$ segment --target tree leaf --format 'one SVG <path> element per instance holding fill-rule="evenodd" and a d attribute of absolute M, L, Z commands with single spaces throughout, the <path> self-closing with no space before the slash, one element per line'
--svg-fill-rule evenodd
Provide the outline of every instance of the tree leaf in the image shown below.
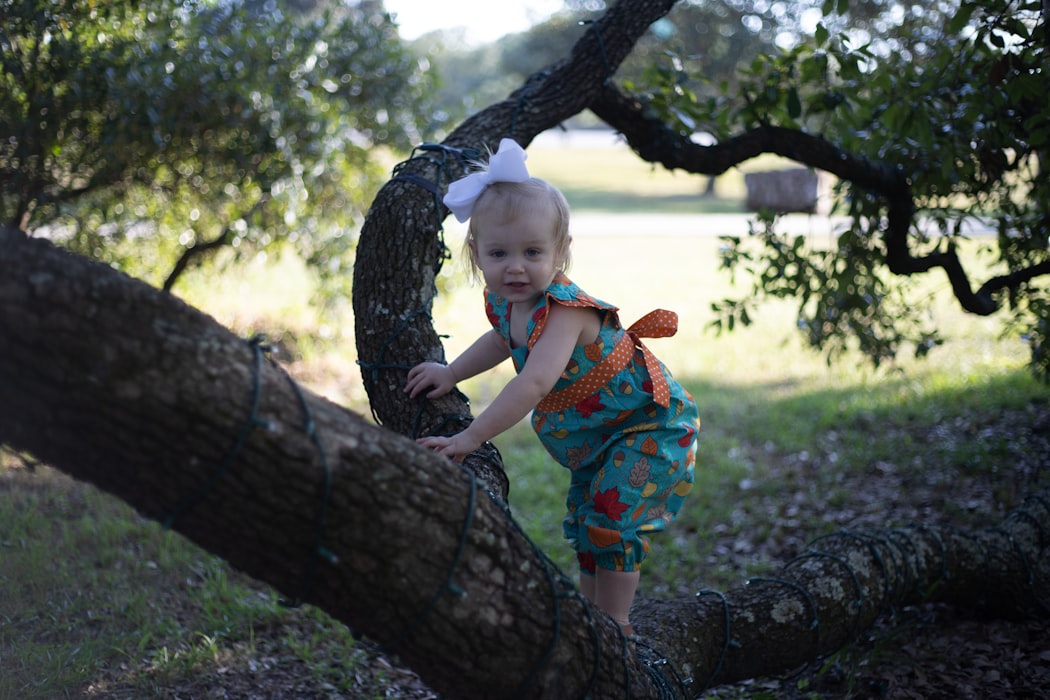
<path fill-rule="evenodd" d="M 971 3 L 963 3 L 949 21 L 949 30 L 953 33 L 958 33 L 968 24 L 977 6 Z"/>
<path fill-rule="evenodd" d="M 800 117 L 802 113 L 802 107 L 798 92 L 793 86 L 788 93 L 788 113 L 791 118 L 796 119 Z"/>

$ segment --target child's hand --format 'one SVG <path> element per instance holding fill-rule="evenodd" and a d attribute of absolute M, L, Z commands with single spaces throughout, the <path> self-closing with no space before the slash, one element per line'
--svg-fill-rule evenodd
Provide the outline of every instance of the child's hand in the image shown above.
<path fill-rule="evenodd" d="M 456 386 L 456 379 L 449 367 L 444 364 L 433 362 L 425 362 L 416 366 L 408 372 L 408 377 L 404 391 L 414 398 L 427 388 L 434 387 L 426 394 L 426 398 L 437 398 L 446 394 Z"/>
<path fill-rule="evenodd" d="M 455 462 L 462 462 L 463 458 L 473 452 L 480 447 L 481 442 L 475 440 L 469 436 L 468 432 L 465 431 L 448 437 L 442 436 L 430 436 L 417 439 L 417 443 L 429 448 L 440 454 L 450 458 Z"/>

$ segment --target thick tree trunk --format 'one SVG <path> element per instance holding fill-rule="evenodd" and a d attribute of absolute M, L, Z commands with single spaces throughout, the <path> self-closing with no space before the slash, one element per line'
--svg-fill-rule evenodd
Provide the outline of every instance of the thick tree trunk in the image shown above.
<path fill-rule="evenodd" d="M 459 432 L 471 419 L 466 397 L 453 393 L 435 401 L 411 401 L 402 392 L 408 368 L 421 361 L 443 359 L 444 351 L 432 325 L 430 313 L 435 290 L 435 277 L 447 252 L 442 236 L 442 223 L 448 212 L 439 201 L 449 182 L 465 174 L 468 164 L 465 154 L 481 157 L 487 148 L 495 149 L 501 137 L 511 137 L 526 147 L 536 135 L 585 110 L 649 26 L 669 11 L 676 0 L 624 0 L 615 4 L 578 42 L 567 59 L 533 76 L 524 86 L 506 100 L 489 107 L 463 123 L 442 144 L 421 149 L 398 168 L 394 178 L 378 192 L 363 228 L 355 262 L 353 297 L 357 344 L 364 382 L 376 419 L 391 430 L 410 436 Z M 487 446 L 466 461 L 490 491 L 506 500 L 508 483 L 496 450 Z"/>
<path fill-rule="evenodd" d="M 393 651 L 435 689 L 450 697 L 577 697 L 591 682 L 592 671 L 601 666 L 596 696 L 613 697 L 629 686 L 634 697 L 646 697 L 648 681 L 638 670 L 628 681 L 622 654 L 599 651 L 619 648 L 617 627 L 607 618 L 595 619 L 585 603 L 520 532 L 499 501 L 489 497 L 470 472 L 295 385 L 281 369 L 261 356 L 260 346 L 239 339 L 211 319 L 170 296 L 94 263 L 7 228 L 0 233 L 0 440 L 110 492 L 286 595 L 315 605 Z"/>
<path fill-rule="evenodd" d="M 1038 494 L 1001 524 L 977 535 L 929 528 L 841 534 L 820 541 L 779 574 L 724 593 L 705 592 L 692 599 L 639 602 L 632 618 L 645 640 L 641 661 L 607 617 L 587 606 L 569 581 L 524 537 L 498 498 L 490 498 L 473 474 L 297 386 L 252 343 L 247 343 L 174 298 L 99 265 L 8 229 L 0 231 L 0 440 L 115 494 L 293 599 L 301 597 L 400 655 L 431 687 L 449 697 L 655 697 L 678 677 L 692 676 L 698 686 L 781 672 L 839 648 L 886 609 L 925 598 L 1012 614 L 1046 614 L 1050 596 L 1046 533 L 1050 531 L 1050 494 Z M 675 652 L 666 665 L 653 665 L 648 647 Z"/>
<path fill-rule="evenodd" d="M 892 530 L 840 532 L 810 544 L 810 548 L 772 577 L 750 579 L 744 586 L 723 593 L 701 590 L 694 599 L 641 601 L 635 612 L 638 632 L 681 654 L 681 662 L 691 662 L 695 681 L 710 685 L 788 671 L 835 652 L 861 635 L 881 614 L 905 605 L 926 602 L 946 602 L 996 615 L 1044 617 L 1050 613 L 1050 560 L 1046 524 L 1050 519 L 1050 491 L 1033 497 L 996 527 L 972 535 L 950 528 L 915 526 Z M 683 619 L 690 608 L 703 623 L 698 627 L 674 623 Z"/>

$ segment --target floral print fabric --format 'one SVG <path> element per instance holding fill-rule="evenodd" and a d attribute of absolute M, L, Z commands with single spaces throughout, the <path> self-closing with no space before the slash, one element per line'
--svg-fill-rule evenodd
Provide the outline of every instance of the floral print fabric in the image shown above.
<path fill-rule="evenodd" d="M 662 530 L 675 518 L 692 485 L 698 423 L 696 402 L 639 339 L 674 335 L 677 320 L 673 313 L 657 310 L 626 331 L 620 324 L 615 307 L 590 296 L 563 275 L 558 275 L 529 315 L 527 347 L 510 347 L 510 303 L 486 290 L 486 316 L 508 344 L 517 371 L 522 371 L 530 348 L 541 335 L 551 303 L 593 308 L 602 316 L 602 328 L 595 343 L 576 347 L 562 376 L 533 413 L 532 426 L 548 452 L 572 473 L 563 526 L 565 537 L 575 549 L 582 569 L 592 574 L 596 568 L 635 571 L 650 550 L 646 534 Z"/>

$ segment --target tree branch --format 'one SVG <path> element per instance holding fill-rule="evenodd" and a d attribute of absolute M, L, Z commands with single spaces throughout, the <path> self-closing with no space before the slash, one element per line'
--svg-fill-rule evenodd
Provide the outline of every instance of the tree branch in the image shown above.
<path fill-rule="evenodd" d="M 764 153 L 773 153 L 830 173 L 859 187 L 876 193 L 886 200 L 887 216 L 883 236 L 886 249 L 886 263 L 893 274 L 906 275 L 923 273 L 941 267 L 948 276 L 954 295 L 966 311 L 979 315 L 990 315 L 1001 307 L 993 294 L 1004 289 L 1015 288 L 1037 276 L 1050 273 L 1050 264 L 1038 264 L 1012 274 L 991 279 L 974 292 L 967 274 L 954 248 L 917 257 L 912 255 L 908 243 L 908 232 L 913 222 L 914 200 L 910 185 L 904 173 L 898 169 L 868 161 L 843 151 L 821 137 L 782 127 L 768 126 L 756 128 L 715 145 L 705 146 L 697 144 L 647 113 L 639 101 L 622 93 L 613 85 L 608 83 L 589 107 L 597 116 L 624 135 L 632 149 L 644 160 L 695 174 L 718 175 L 746 160 Z"/>
<path fill-rule="evenodd" d="M 178 278 L 186 271 L 191 264 L 208 252 L 226 245 L 230 238 L 231 230 L 228 226 L 213 240 L 202 243 L 196 243 L 185 248 L 161 286 L 164 292 L 170 292 Z"/>
<path fill-rule="evenodd" d="M 887 609 L 928 599 L 1005 614 L 1045 616 L 1050 613 L 1046 549 L 1050 530 L 1050 492 L 1035 495 L 997 526 L 972 535 L 951 528 L 917 527 L 889 531 L 840 532 L 821 539 L 777 574 L 728 591 L 665 601 L 639 601 L 632 618 L 644 641 L 638 656 L 612 620 L 586 602 L 571 580 L 528 540 L 500 500 L 488 497 L 472 473 L 296 385 L 277 364 L 262 360 L 258 343 L 246 343 L 209 317 L 138 280 L 10 229 L 0 228 L 0 362 L 0 441 L 110 492 L 290 598 L 316 605 L 398 656 L 437 692 L 456 698 L 660 698 L 661 672 L 687 669 L 699 683 L 710 684 L 779 673 L 840 648 Z M 650 663 L 667 652 L 667 667 Z"/>
<path fill-rule="evenodd" d="M 162 287 L 163 291 L 170 292 L 181 275 L 200 258 L 210 252 L 228 244 L 233 230 L 228 225 L 217 237 L 210 241 L 195 244 L 187 247 L 180 256 L 165 280 Z M 270 193 L 266 192 L 252 206 L 250 210 L 243 218 L 249 218 L 271 199 Z"/>
<path fill-rule="evenodd" d="M 441 225 L 448 212 L 439 201 L 450 180 L 462 176 L 468 166 L 461 149 L 483 150 L 509 135 L 525 146 L 537 135 L 585 109 L 653 21 L 668 13 L 675 0 L 620 0 L 577 41 L 568 58 L 539 71 L 510 97 L 477 113 L 452 132 L 440 147 L 430 147 L 399 166 L 396 176 L 379 190 L 363 228 L 355 262 L 353 295 L 356 337 L 364 384 L 377 421 L 397 432 L 412 436 L 460 430 L 470 421 L 470 408 L 464 396 L 453 393 L 434 401 L 408 399 L 402 390 L 408 368 L 419 361 L 444 359 L 444 350 L 430 318 L 436 276 L 447 253 Z M 470 463 L 493 492 L 506 497 L 507 482 L 497 451 L 488 448 L 484 456 Z"/>

